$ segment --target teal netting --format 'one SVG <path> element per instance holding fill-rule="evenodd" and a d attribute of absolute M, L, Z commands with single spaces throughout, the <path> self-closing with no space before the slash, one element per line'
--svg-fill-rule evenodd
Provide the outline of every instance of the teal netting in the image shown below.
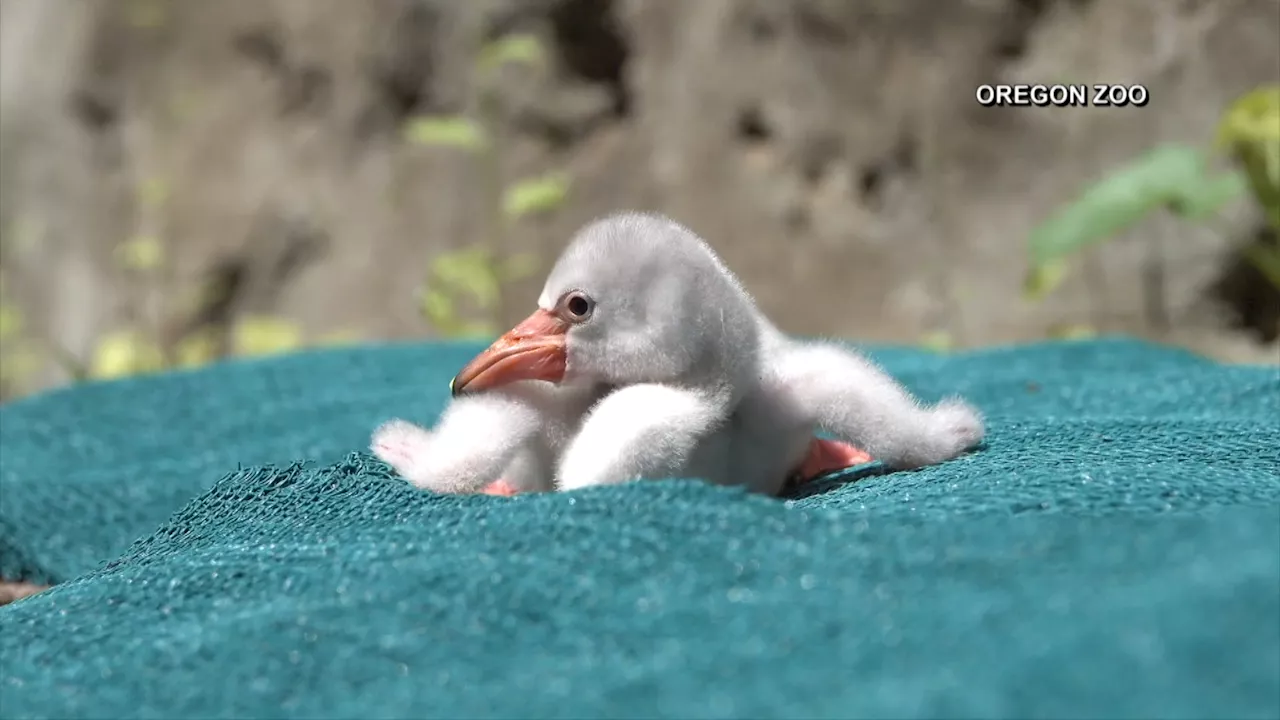
<path fill-rule="evenodd" d="M 1280 717 L 1280 379 L 1275 368 L 1225 367 L 1181 353 L 1123 340 L 984 351 L 947 358 L 900 349 L 875 355 L 926 399 L 963 392 L 989 415 L 989 446 L 972 456 L 919 472 L 864 475 L 854 483 L 827 483 L 785 503 L 681 480 L 524 498 L 440 497 L 412 490 L 359 450 L 378 421 L 398 415 L 429 424 L 446 398 L 448 377 L 477 347 L 400 347 L 319 353 L 60 392 L 0 408 L 0 576 L 63 581 L 64 585 L 0 609 L 0 717 L 566 717 L 638 716 L 721 717 Z"/>

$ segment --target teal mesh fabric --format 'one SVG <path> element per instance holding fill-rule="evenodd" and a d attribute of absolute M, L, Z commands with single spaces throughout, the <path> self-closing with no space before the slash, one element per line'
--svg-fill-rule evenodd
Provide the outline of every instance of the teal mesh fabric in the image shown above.
<path fill-rule="evenodd" d="M 780 502 L 682 479 L 523 498 L 443 497 L 412 490 L 361 450 L 375 423 L 395 414 L 429 424 L 446 399 L 448 378 L 475 346 L 410 346 L 317 353 L 56 393 L 0 408 L 0 575 L 64 582 L 51 590 L 0 609 L 0 717 L 24 717 L 1187 717 L 1280 717 L 1280 379 L 1275 368 L 1224 367 L 1181 352 L 1120 340 L 989 350 L 946 358 L 902 349 L 874 354 L 928 400 L 960 391 L 988 413 L 990 441 L 974 455 L 918 472 L 886 473 L 868 467 Z"/>

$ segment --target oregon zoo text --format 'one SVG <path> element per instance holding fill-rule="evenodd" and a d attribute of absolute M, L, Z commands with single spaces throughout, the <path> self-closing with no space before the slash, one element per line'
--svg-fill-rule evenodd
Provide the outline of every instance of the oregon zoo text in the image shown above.
<path fill-rule="evenodd" d="M 1149 94 L 1145 86 L 1116 84 L 1052 84 L 1010 85 L 979 85 L 975 94 L 978 103 L 985 107 L 1143 107 L 1149 103 Z"/>

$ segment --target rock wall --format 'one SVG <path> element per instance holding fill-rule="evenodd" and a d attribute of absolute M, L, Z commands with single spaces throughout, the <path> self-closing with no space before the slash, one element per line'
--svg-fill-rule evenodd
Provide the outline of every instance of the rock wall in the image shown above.
<path fill-rule="evenodd" d="M 98 335 L 139 315 L 181 316 L 198 281 L 217 280 L 227 296 L 190 323 L 254 311 L 288 315 L 314 332 L 346 327 L 374 339 L 430 335 L 412 300 L 433 255 L 487 236 L 483 167 L 463 152 L 409 146 L 399 129 L 414 115 L 464 111 L 473 106 L 475 40 L 509 30 L 536 32 L 553 52 L 550 74 L 513 70 L 503 74 L 501 174 L 509 178 L 561 167 L 574 178 L 570 203 L 554 214 L 522 224 L 506 242 L 549 263 L 577 225 L 619 207 L 663 210 L 707 236 L 780 324 L 792 332 L 912 342 L 928 331 L 946 331 L 963 345 L 1039 338 L 1063 322 L 1161 337 L 1230 339 L 1231 303 L 1217 298 L 1236 240 L 1255 220 L 1247 207 L 1235 208 L 1216 231 L 1156 219 L 1094 254 L 1050 300 L 1035 307 L 1019 300 L 1028 230 L 1101 171 L 1163 141 L 1207 141 L 1223 108 L 1243 91 L 1280 79 L 1280 4 L 1275 0 L 1125 0 L 788 0 L 270 0 L 213 3 L 195 0 L 0 0 L 0 266 L 33 327 L 79 355 L 88 353 Z M 1121 82 L 1149 88 L 1149 106 L 1124 109 L 986 109 L 973 100 L 977 85 L 998 82 Z M 170 292 L 148 298 L 111 261 L 114 246 L 141 233 L 165 238 L 170 254 Z M 533 279 L 508 288 L 505 318 L 521 316 L 537 295 Z M 1277 298 L 1249 286 L 1247 273 L 1226 281 L 1253 311 Z"/>

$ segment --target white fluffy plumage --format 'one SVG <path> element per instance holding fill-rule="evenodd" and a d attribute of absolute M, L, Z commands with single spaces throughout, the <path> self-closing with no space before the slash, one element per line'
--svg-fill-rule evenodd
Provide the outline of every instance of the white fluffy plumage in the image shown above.
<path fill-rule="evenodd" d="M 396 419 L 376 430 L 371 449 L 416 486 L 440 492 L 475 492 L 502 476 L 518 491 L 569 490 L 641 479 L 692 476 L 772 495 L 780 491 L 789 472 L 801 463 L 813 434 L 820 429 L 864 450 L 892 469 L 916 468 L 949 460 L 982 442 L 985 427 L 977 409 L 957 398 L 925 407 L 884 371 L 851 349 L 834 343 L 797 341 L 784 335 L 760 312 L 743 286 L 701 238 L 673 220 L 656 214 L 620 213 L 597 220 L 579 231 L 550 272 L 537 304 L 551 312 L 568 293 L 584 294 L 595 302 L 590 319 L 566 331 L 564 376 L 559 382 L 525 381 L 454 399 L 432 431 Z"/>

